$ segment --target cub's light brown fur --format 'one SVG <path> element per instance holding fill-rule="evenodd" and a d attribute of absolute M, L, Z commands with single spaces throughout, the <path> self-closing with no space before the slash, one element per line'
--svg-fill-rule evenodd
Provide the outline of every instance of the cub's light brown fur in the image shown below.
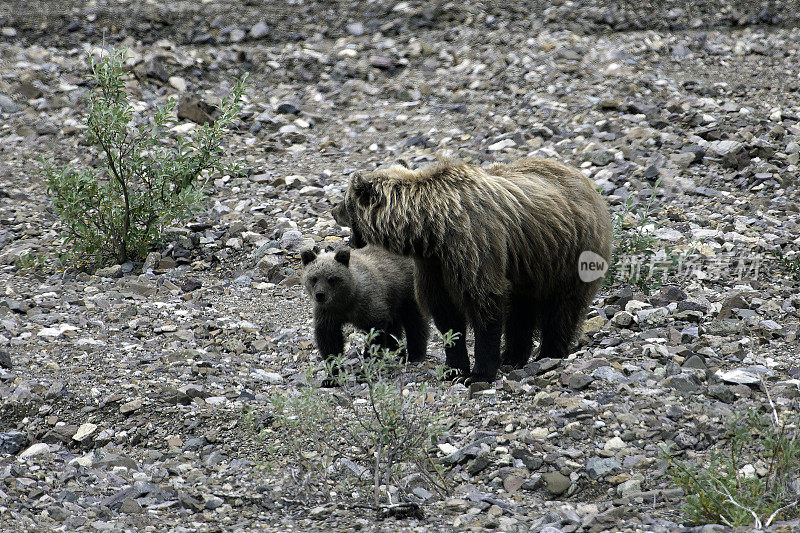
<path fill-rule="evenodd" d="M 393 252 L 415 257 L 417 293 L 420 303 L 431 311 L 438 326 L 471 323 L 476 331 L 476 367 L 473 374 L 492 379 L 499 364 L 499 323 L 506 322 L 506 361 L 517 366 L 527 361 L 531 342 L 521 340 L 532 328 L 542 330 L 542 356 L 562 357 L 600 282 L 584 283 L 578 277 L 578 256 L 584 251 L 592 251 L 609 260 L 611 233 L 607 206 L 590 181 L 574 168 L 548 159 L 530 158 L 483 168 L 455 162 L 444 162 L 415 171 L 399 166 L 358 174 L 352 178 L 344 202 L 333 211 L 338 221 L 351 227 L 354 245 L 377 244 Z M 465 371 L 465 347 L 458 346 L 448 354 L 448 364 Z M 450 307 L 434 300 L 449 299 Z"/>

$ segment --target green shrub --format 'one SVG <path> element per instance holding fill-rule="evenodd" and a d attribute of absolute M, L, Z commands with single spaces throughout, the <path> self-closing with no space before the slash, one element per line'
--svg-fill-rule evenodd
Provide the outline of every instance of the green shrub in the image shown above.
<path fill-rule="evenodd" d="M 798 501 L 800 497 L 800 442 L 796 420 L 793 426 L 780 421 L 774 409 L 772 414 L 763 416 L 751 411 L 728 426 L 728 449 L 713 450 L 702 466 L 669 458 L 669 472 L 673 485 L 683 488 L 686 494 L 686 502 L 683 508 L 684 517 L 690 524 L 722 523 L 731 527 L 752 526 L 758 529 L 768 526 L 776 519 L 790 519 L 798 516 Z"/>
<path fill-rule="evenodd" d="M 45 162 L 43 171 L 55 209 L 62 219 L 66 239 L 75 253 L 83 259 L 99 263 L 121 262 L 142 257 L 158 242 L 165 227 L 186 217 L 202 197 L 205 183 L 211 173 L 230 171 L 230 167 L 222 163 L 221 141 L 223 132 L 232 124 L 240 110 L 246 74 L 221 103 L 219 116 L 214 122 L 197 128 L 186 138 L 180 137 L 169 143 L 169 129 L 177 120 L 172 116 L 176 106 L 175 98 L 158 108 L 149 120 L 138 120 L 124 87 L 124 49 L 111 53 L 97 63 L 92 57 L 90 79 L 97 85 L 89 100 L 85 134 L 86 143 L 99 152 L 103 167 L 77 170 L 67 167 L 58 169 L 50 162 Z"/>
<path fill-rule="evenodd" d="M 44 269 L 46 265 L 46 258 L 43 254 L 35 253 L 29 251 L 18 256 L 15 262 L 17 268 L 22 271 L 35 271 Z"/>

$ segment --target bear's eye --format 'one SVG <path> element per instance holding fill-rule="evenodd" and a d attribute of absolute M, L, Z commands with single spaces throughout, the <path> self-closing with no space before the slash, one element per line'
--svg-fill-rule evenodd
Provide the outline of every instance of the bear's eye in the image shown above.
<path fill-rule="evenodd" d="M 328 280 L 330 285 L 334 286 L 339 283 L 340 279 L 338 278 L 331 278 Z"/>
<path fill-rule="evenodd" d="M 310 280 L 312 284 L 316 284 L 318 280 L 319 279 L 315 276 L 313 277 L 311 277 Z"/>

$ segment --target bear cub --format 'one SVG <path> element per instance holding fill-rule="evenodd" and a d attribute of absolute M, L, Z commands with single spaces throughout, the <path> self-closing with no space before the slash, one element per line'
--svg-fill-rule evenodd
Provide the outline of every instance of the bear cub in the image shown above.
<path fill-rule="evenodd" d="M 367 246 L 359 250 L 342 247 L 334 252 L 319 253 L 316 247 L 303 250 L 301 256 L 303 267 L 302 283 L 313 304 L 314 332 L 317 346 L 322 356 L 326 359 L 344 352 L 343 325 L 348 324 L 365 331 L 373 329 L 378 333 L 372 341 L 373 345 L 393 351 L 399 349 L 398 341 L 405 331 L 407 360 L 413 362 L 421 361 L 426 353 L 429 334 L 428 320 L 424 317 L 416 300 L 414 290 L 414 269 L 413 260 L 393 254 L 377 246 Z M 365 357 L 370 351 L 370 346 L 366 346 Z"/>

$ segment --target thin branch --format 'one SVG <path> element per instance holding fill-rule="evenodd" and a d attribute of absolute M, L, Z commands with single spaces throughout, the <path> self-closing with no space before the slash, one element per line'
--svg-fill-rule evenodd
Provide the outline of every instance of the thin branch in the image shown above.
<path fill-rule="evenodd" d="M 784 510 L 792 507 L 800 503 L 800 499 L 793 502 L 774 511 L 766 521 L 764 525 L 765 527 L 769 527 L 780 512 Z"/>
<path fill-rule="evenodd" d="M 714 487 L 713 488 L 717 493 L 721 495 L 726 496 L 726 501 L 743 510 L 749 513 L 754 519 L 754 529 L 762 529 L 762 523 L 760 519 L 756 513 L 751 509 L 742 505 L 735 501 L 733 497 L 730 492 L 724 484 L 719 483 L 719 486 L 723 488 L 724 493 L 718 489 Z"/>
<path fill-rule="evenodd" d="M 117 181 L 122 189 L 125 206 L 125 214 L 120 245 L 118 252 L 118 260 L 123 261 L 128 257 L 122 257 L 127 255 L 126 245 L 130 224 L 130 202 L 127 184 L 123 178 L 122 163 L 121 158 L 117 163 L 120 167 L 118 171 L 114 163 L 114 159 L 111 148 L 107 144 L 105 140 L 100 134 L 97 123 L 89 120 L 89 126 L 94 134 L 107 157 L 108 161 L 108 165 Z"/>
<path fill-rule="evenodd" d="M 774 404 L 770 394 L 767 386 L 762 376 L 759 378 L 764 389 L 772 411 L 774 421 L 776 426 L 780 426 L 778 415 Z"/>
<path fill-rule="evenodd" d="M 380 466 L 381 454 L 382 446 L 378 445 L 376 450 L 374 471 L 373 476 L 373 492 L 374 504 L 377 509 L 379 505 L 380 470 Z"/>

